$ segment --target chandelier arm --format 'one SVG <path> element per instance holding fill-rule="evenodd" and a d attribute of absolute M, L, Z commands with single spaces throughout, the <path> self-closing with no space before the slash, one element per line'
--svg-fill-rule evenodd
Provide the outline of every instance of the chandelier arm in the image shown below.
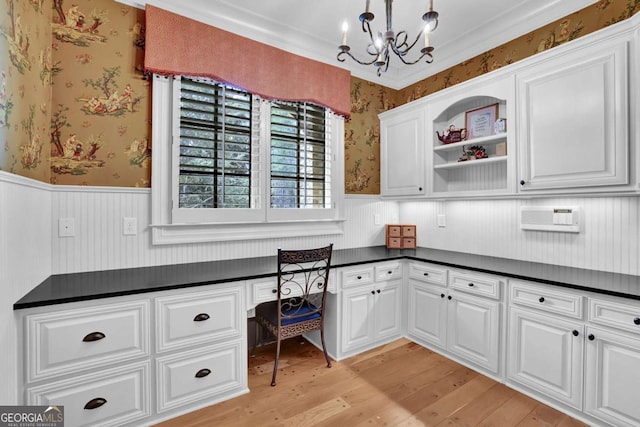
<path fill-rule="evenodd" d="M 337 55 L 337 60 L 341 62 L 345 61 L 344 55 L 348 55 L 351 58 L 358 63 L 362 65 L 372 65 L 376 60 L 375 56 L 370 62 L 362 61 L 357 58 L 347 50 L 341 50 Z"/>
<path fill-rule="evenodd" d="M 395 41 L 392 45 L 394 52 L 400 56 L 406 55 L 417 43 L 421 37 L 422 33 L 423 32 L 419 32 L 411 45 L 408 45 L 406 41 L 408 36 L 406 31 L 402 30 L 398 34 Z M 402 43 L 398 43 L 401 37 L 403 37 Z M 404 49 L 403 46 L 408 46 Z"/>

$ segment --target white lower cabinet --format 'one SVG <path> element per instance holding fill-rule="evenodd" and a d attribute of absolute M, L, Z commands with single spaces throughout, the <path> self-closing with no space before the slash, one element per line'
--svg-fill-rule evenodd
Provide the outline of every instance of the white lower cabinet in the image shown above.
<path fill-rule="evenodd" d="M 109 303 L 84 302 L 24 310 L 22 325 L 25 344 L 22 359 L 24 403 L 31 405 L 64 405 L 66 426 L 114 426 L 145 425 L 243 394 L 247 392 L 247 362 L 245 281 L 199 287 L 198 291 L 188 290 L 167 291 L 144 295 L 111 298 Z M 156 316 L 150 316 L 152 306 Z"/>
<path fill-rule="evenodd" d="M 626 300 L 624 302 L 607 300 L 600 298 L 589 298 L 589 325 L 586 332 L 585 412 L 594 417 L 615 426 L 640 426 L 640 303 Z"/>
<path fill-rule="evenodd" d="M 65 425 L 80 427 L 85 426 L 121 426 L 150 416 L 149 362 L 146 361 L 110 369 L 104 370 L 32 387 L 26 390 L 26 405 L 48 405 L 64 406 L 64 417 Z"/>
<path fill-rule="evenodd" d="M 402 260 L 339 268 L 335 275 L 339 291 L 335 294 L 328 294 L 325 316 L 325 333 L 328 352 L 334 358 L 339 360 L 401 337 L 403 316 L 402 306 L 403 268 L 404 264 Z M 319 333 L 315 332 L 305 336 L 317 346 L 321 346 Z"/>
<path fill-rule="evenodd" d="M 447 324 L 447 350 L 495 374 L 499 374 L 499 357 L 501 322 L 501 310 L 502 306 L 500 302 L 486 299 L 473 295 L 468 295 L 460 292 L 450 291 L 449 296 Z"/>
<path fill-rule="evenodd" d="M 409 336 L 418 340 L 427 342 L 443 349 L 446 348 L 447 316 L 447 308 L 446 289 L 439 286 L 421 282 L 413 279 L 409 279 L 408 284 L 408 314 L 407 331 Z"/>
<path fill-rule="evenodd" d="M 409 264 L 408 287 L 408 310 L 407 332 L 408 336 L 423 344 L 435 346 L 455 356 L 461 361 L 471 363 L 473 367 L 493 375 L 501 375 L 500 358 L 503 307 L 501 294 L 502 282 L 500 278 L 475 272 L 453 270 L 426 264 L 413 262 Z"/>
<path fill-rule="evenodd" d="M 509 336 L 507 374 L 509 378 L 579 410 L 582 404 L 582 379 L 583 367 L 584 327 L 582 323 L 565 319 L 559 317 L 512 307 L 509 318 Z"/>
<path fill-rule="evenodd" d="M 401 333 L 401 280 L 366 285 L 343 291 L 342 332 L 342 351 L 346 353 L 360 347 L 370 346 L 379 342 L 399 337 Z"/>

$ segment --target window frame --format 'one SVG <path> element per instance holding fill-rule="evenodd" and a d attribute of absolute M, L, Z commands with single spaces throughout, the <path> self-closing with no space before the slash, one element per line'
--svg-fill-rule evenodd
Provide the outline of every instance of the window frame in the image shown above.
<path fill-rule="evenodd" d="M 268 101 L 261 100 L 259 134 L 260 154 L 260 180 L 261 194 L 260 209 L 207 209 L 215 215 L 202 218 L 198 215 L 182 217 L 175 214 L 174 204 L 178 192 L 176 171 L 180 145 L 175 143 L 179 135 L 179 77 L 153 75 L 152 121 L 152 163 L 151 192 L 152 244 L 170 244 L 239 240 L 343 234 L 344 177 L 343 164 L 344 118 L 329 113 L 331 169 L 330 175 L 332 207 L 319 209 L 303 208 L 290 209 L 282 208 L 269 208 L 270 177 L 269 170 L 270 145 Z M 253 211 L 242 217 L 237 214 L 239 210 Z"/>

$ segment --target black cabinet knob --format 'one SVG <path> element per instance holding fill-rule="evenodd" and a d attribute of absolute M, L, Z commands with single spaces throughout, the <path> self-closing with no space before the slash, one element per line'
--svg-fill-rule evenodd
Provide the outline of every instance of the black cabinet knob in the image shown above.
<path fill-rule="evenodd" d="M 362 279 L 362 276 L 357 276 L 357 278 L 358 280 Z"/>
<path fill-rule="evenodd" d="M 577 330 L 573 330 L 573 332 L 572 332 L 574 336 L 578 336 L 579 335 L 579 331 Z"/>
<path fill-rule="evenodd" d="M 422 191 L 424 189 L 421 187 L 419 187 L 419 191 Z"/>
<path fill-rule="evenodd" d="M 429 274 L 430 273 L 426 272 L 422 274 L 425 276 L 429 276 Z"/>
<path fill-rule="evenodd" d="M 470 287 L 473 287 L 475 285 L 472 283 L 468 283 L 469 288 Z"/>
<path fill-rule="evenodd" d="M 544 297 L 540 297 L 539 300 L 540 303 L 544 303 L 545 299 Z"/>
<path fill-rule="evenodd" d="M 520 185 L 523 186 L 525 185 L 525 181 L 524 180 L 520 180 Z"/>
<path fill-rule="evenodd" d="M 640 317 L 636 318 L 633 321 L 635 325 L 640 325 Z"/>
<path fill-rule="evenodd" d="M 272 289 L 272 293 L 275 294 L 277 293 L 277 289 Z"/>
<path fill-rule="evenodd" d="M 372 295 L 375 295 L 375 291 L 373 289 L 371 292 Z"/>
<path fill-rule="evenodd" d="M 441 298 L 444 298 L 445 296 L 445 295 L 443 292 L 441 295 Z"/>
<path fill-rule="evenodd" d="M 592 341 L 596 338 L 595 337 L 593 334 L 589 334 L 588 337 L 589 340 Z"/>
<path fill-rule="evenodd" d="M 449 299 L 447 300 L 451 300 L 452 298 L 452 297 L 450 294 L 447 298 Z"/>
<path fill-rule="evenodd" d="M 392 274 L 394 272 L 392 271 L 388 271 L 388 274 Z"/>
<path fill-rule="evenodd" d="M 381 290 L 379 289 L 375 291 L 378 292 L 376 293 L 380 294 Z"/>

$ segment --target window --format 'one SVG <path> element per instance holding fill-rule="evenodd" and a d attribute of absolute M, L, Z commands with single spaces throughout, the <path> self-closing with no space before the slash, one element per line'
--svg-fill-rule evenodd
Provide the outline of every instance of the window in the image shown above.
<path fill-rule="evenodd" d="M 325 112 L 323 108 L 307 103 L 290 104 L 275 102 L 270 107 L 270 208 L 330 208 L 329 166 L 331 162 L 326 158 L 331 156 L 326 141 L 326 123 Z"/>
<path fill-rule="evenodd" d="M 184 78 L 181 82 L 180 98 L 179 179 L 178 208 L 246 208 L 255 207 L 251 197 L 251 115 L 252 99 L 251 94 L 221 85 Z"/>
<path fill-rule="evenodd" d="M 199 78 L 182 77 L 168 78 L 154 75 L 153 114 L 153 154 L 152 183 L 154 243 L 165 243 L 164 237 L 182 235 L 177 241 L 197 241 L 226 240 L 248 238 L 309 235 L 309 221 L 324 223 L 319 227 L 315 226 L 311 234 L 329 234 L 339 232 L 342 187 L 333 183 L 342 183 L 342 168 L 337 165 L 343 139 L 343 120 L 322 107 L 309 103 L 268 101 L 243 90 Z M 294 227 L 293 222 L 308 222 Z"/>

